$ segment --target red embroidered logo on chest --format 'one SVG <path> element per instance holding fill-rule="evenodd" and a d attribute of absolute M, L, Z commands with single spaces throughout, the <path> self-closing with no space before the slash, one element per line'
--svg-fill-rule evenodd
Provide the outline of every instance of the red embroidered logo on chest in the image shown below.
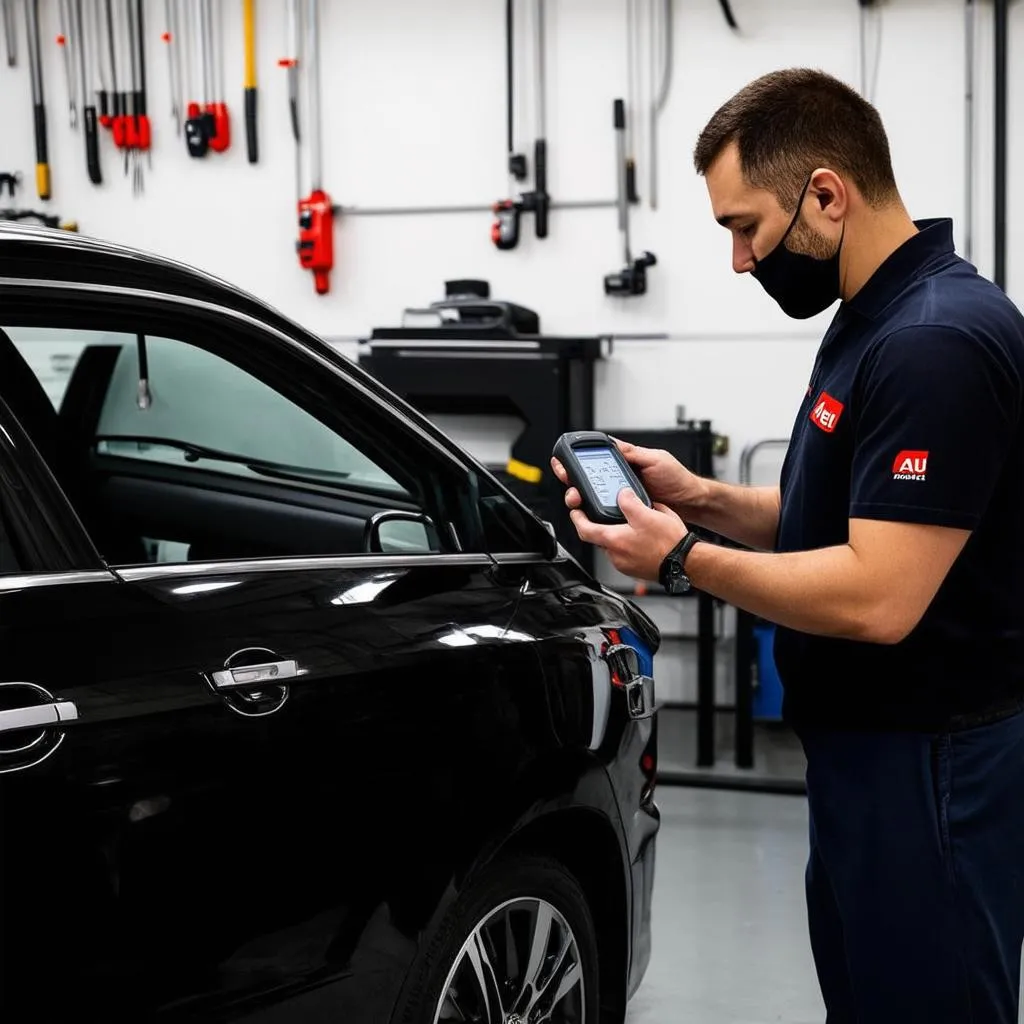
<path fill-rule="evenodd" d="M 835 430 L 844 407 L 843 403 L 832 397 L 823 390 L 812 408 L 809 419 L 825 432 L 830 433 Z"/>

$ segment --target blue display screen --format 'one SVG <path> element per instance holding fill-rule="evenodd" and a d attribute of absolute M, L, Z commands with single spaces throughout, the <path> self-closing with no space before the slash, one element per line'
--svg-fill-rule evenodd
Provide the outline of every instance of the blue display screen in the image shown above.
<path fill-rule="evenodd" d="M 623 489 L 631 489 L 631 485 L 624 473 L 618 461 L 609 448 L 605 447 L 576 449 L 575 453 L 585 474 L 601 505 L 608 508 L 616 508 L 619 491 Z"/>

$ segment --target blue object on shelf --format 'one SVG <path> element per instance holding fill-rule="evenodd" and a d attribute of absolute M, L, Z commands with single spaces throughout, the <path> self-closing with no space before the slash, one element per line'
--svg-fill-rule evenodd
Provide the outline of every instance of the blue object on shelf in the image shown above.
<path fill-rule="evenodd" d="M 756 683 L 753 695 L 753 718 L 761 720 L 782 720 L 782 687 L 773 656 L 773 646 L 775 634 L 775 625 L 763 623 L 753 626 L 753 634 L 757 649 L 757 668 Z"/>

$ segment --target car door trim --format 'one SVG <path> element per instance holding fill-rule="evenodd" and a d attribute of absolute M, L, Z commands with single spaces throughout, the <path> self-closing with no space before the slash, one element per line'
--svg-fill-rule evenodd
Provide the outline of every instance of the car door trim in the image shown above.
<path fill-rule="evenodd" d="M 507 554 L 465 553 L 447 554 L 433 553 L 421 555 L 353 555 L 314 557 L 292 557 L 186 563 L 170 563 L 120 568 L 116 570 L 119 577 L 129 582 L 197 575 L 216 575 L 247 572 L 260 572 L 362 569 L 401 569 L 431 567 L 458 566 L 490 567 L 496 564 L 519 562 L 545 561 L 543 554 L 511 553 Z"/>
<path fill-rule="evenodd" d="M 194 575 L 215 575 L 246 572 L 304 571 L 322 569 L 411 568 L 453 566 L 457 565 L 487 567 L 497 564 L 539 563 L 549 561 L 543 553 L 510 552 L 497 554 L 475 553 L 380 556 L 370 555 L 311 557 L 291 557 L 187 563 L 175 563 L 122 567 L 112 567 L 111 571 L 96 570 L 46 573 L 29 573 L 0 576 L 0 593 L 39 587 L 101 582 L 134 582 Z"/>
<path fill-rule="evenodd" d="M 117 577 L 111 572 L 99 570 L 41 573 L 29 573 L 0 576 L 0 592 L 15 591 L 45 586 L 69 585 L 81 583 L 108 582 L 117 582 Z"/>

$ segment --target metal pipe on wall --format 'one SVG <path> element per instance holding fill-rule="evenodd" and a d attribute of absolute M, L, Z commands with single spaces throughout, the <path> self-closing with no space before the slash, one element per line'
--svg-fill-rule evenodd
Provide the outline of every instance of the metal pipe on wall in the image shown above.
<path fill-rule="evenodd" d="M 994 282 L 1005 291 L 1006 283 L 1007 131 L 1007 78 L 1008 12 L 1009 0 L 994 0 L 994 122 L 994 197 L 993 208 L 994 230 Z"/>
<path fill-rule="evenodd" d="M 965 15 L 965 128 L 964 151 L 965 162 L 964 175 L 964 257 L 970 262 L 973 258 L 973 222 L 975 143 L 974 112 L 976 9 L 975 0 L 966 0 Z"/>

